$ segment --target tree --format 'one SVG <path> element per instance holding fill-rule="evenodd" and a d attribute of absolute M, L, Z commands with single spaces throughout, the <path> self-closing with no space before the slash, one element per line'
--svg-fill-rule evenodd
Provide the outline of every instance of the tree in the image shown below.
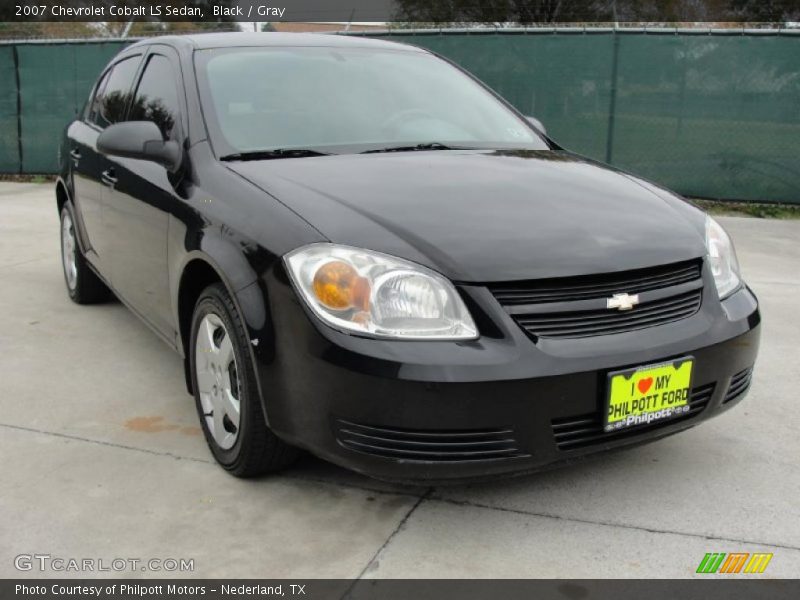
<path fill-rule="evenodd" d="M 782 23 L 800 20 L 800 3 L 796 0 L 730 0 L 730 13 L 733 18 L 740 21 L 759 22 Z"/>
<path fill-rule="evenodd" d="M 445 23 L 497 23 L 512 22 L 521 24 L 540 23 L 613 20 L 613 0 L 572 0 L 567 2 L 562 0 L 485 0 L 478 2 L 474 0 L 398 0 L 398 10 L 394 18 L 401 21 Z"/>
<path fill-rule="evenodd" d="M 414 23 L 441 24 L 494 24 L 511 23 L 523 25 L 539 23 L 613 22 L 611 21 L 650 23 L 714 21 L 763 22 L 778 23 L 800 19 L 800 2 L 796 0 L 482 0 L 397 0 L 399 8 L 395 16 L 396 20 Z"/>
<path fill-rule="evenodd" d="M 83 22 L 44 22 L 34 21 L 32 22 L 0 22 L 0 39 L 29 38 L 82 38 L 93 37 L 97 35 L 96 29 L 91 24 Z"/>

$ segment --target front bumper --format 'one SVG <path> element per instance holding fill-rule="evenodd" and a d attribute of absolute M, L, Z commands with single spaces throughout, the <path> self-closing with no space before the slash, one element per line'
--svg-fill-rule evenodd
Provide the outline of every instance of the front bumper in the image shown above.
<path fill-rule="evenodd" d="M 737 404 L 746 392 L 758 350 L 760 317 L 755 296 L 746 286 L 720 304 L 712 287 L 705 283 L 703 306 L 694 316 L 668 325 L 619 334 L 577 339 L 541 339 L 535 343 L 506 315 L 488 291 L 479 285 L 460 288 L 482 333 L 478 340 L 466 342 L 373 340 L 352 336 L 330 329 L 309 314 L 288 283 L 280 267 L 264 283 L 269 293 L 274 333 L 274 351 L 257 365 L 268 424 L 280 438 L 334 463 L 380 479 L 433 483 L 469 480 L 533 471 L 578 459 L 602 451 L 653 440 L 686 429 Z M 607 372 L 688 355 L 695 357 L 691 411 L 687 416 L 609 434 L 601 433 Z"/>

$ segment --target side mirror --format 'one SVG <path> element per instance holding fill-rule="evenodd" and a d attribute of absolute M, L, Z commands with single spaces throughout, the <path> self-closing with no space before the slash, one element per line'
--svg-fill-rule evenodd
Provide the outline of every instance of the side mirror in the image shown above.
<path fill-rule="evenodd" d="M 547 131 L 543 124 L 539 120 L 534 117 L 530 116 L 526 116 L 525 119 L 536 129 L 542 133 L 542 134 L 547 135 Z"/>
<path fill-rule="evenodd" d="M 164 141 L 160 129 L 153 121 L 130 121 L 113 124 L 106 128 L 99 136 L 97 140 L 97 147 L 100 152 L 105 154 L 152 161 L 162 165 L 171 173 L 175 173 L 181 165 L 182 154 L 179 144 L 173 140 Z"/>

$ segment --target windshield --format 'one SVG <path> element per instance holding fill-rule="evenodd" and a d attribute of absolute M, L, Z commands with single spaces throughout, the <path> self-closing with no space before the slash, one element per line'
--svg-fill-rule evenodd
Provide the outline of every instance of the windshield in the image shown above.
<path fill-rule="evenodd" d="M 196 61 L 204 112 L 218 155 L 291 148 L 324 149 L 328 152 L 355 152 L 384 147 L 435 144 L 453 147 L 549 149 L 547 144 L 524 122 L 475 81 L 443 60 L 424 52 L 375 49 L 320 47 L 241 47 L 197 51 Z"/>

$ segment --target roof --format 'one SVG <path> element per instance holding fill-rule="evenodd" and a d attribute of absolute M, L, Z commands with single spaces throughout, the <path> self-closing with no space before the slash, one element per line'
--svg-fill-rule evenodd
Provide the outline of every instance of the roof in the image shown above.
<path fill-rule="evenodd" d="M 424 51 L 416 47 L 398 43 L 361 37 L 313 33 L 295 33 L 273 32 L 252 33 L 240 32 L 194 34 L 175 36 L 161 36 L 140 42 L 134 45 L 144 45 L 152 43 L 166 43 L 174 46 L 183 47 L 190 46 L 196 49 L 204 49 L 234 47 L 329 47 L 388 49 L 412 51 Z"/>

